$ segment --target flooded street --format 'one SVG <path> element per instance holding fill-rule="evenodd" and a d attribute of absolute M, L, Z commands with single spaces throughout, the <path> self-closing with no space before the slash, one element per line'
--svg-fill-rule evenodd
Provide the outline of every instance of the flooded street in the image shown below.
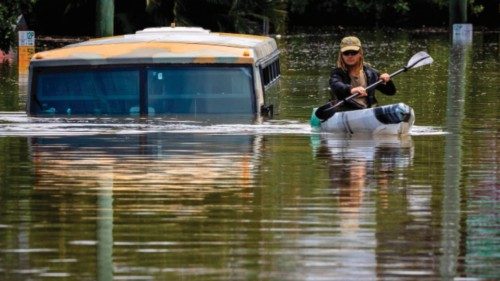
<path fill-rule="evenodd" d="M 328 77 L 337 57 L 338 43 L 344 34 L 300 34 L 276 39 L 281 51 L 282 76 L 277 116 L 269 120 L 224 123 L 216 120 L 175 120 L 159 117 L 147 119 L 121 118 L 31 118 L 24 113 L 25 89 L 19 86 L 15 65 L 0 63 L 0 280 L 385 280 L 500 280 L 500 239 L 498 167 L 498 95 L 500 55 L 498 33 L 475 33 L 473 45 L 451 45 L 448 34 L 397 31 L 387 32 L 356 32 L 367 47 L 366 60 L 382 71 L 391 72 L 401 68 L 415 52 L 425 50 L 435 59 L 433 64 L 401 75 L 394 79 L 399 92 L 394 96 L 376 95 L 381 104 L 403 102 L 415 108 L 416 122 L 409 136 L 347 136 L 313 132 L 308 124 L 312 108 L 324 104 L 329 98 Z"/>

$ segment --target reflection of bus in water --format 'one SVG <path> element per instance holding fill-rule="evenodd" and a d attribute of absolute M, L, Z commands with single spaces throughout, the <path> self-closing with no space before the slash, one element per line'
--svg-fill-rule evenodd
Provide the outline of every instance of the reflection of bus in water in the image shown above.
<path fill-rule="evenodd" d="M 216 114 L 249 115 L 272 114 L 280 74 L 279 53 L 275 40 L 270 37 L 238 34 L 216 33 L 200 28 L 178 27 L 164 27 L 162 28 L 148 28 L 133 34 L 97 39 L 35 54 L 30 64 L 29 93 L 27 111 L 30 116 L 78 115 L 105 116 L 204 114 Z"/>
<path fill-rule="evenodd" d="M 152 249 L 169 252 L 157 252 L 162 258 L 182 261 L 192 253 L 190 246 L 205 235 L 211 236 L 205 246 L 200 246 L 196 253 L 210 248 L 210 255 L 225 256 L 227 239 L 237 239 L 229 235 L 212 236 L 211 230 L 218 226 L 217 217 L 222 220 L 245 217 L 253 211 L 252 202 L 255 198 L 255 175 L 261 141 L 261 136 L 150 133 L 137 135 L 112 135 L 45 137 L 32 137 L 30 145 L 34 168 L 34 197 L 49 198 L 48 205 L 38 206 L 36 214 L 51 231 L 40 231 L 35 228 L 28 228 L 26 236 L 54 242 L 58 259 L 73 259 L 86 268 L 87 273 L 77 272 L 77 276 L 89 276 L 95 272 L 96 280 L 113 280 L 113 275 L 130 277 L 131 269 L 135 272 L 155 267 L 138 251 Z M 247 241 L 251 238 L 241 238 L 242 233 L 236 233 L 237 238 Z M 201 225 L 209 225 L 214 223 L 208 231 Z M 53 220 L 47 218 L 47 214 L 54 215 Z M 141 260 L 149 264 L 142 266 Z"/>
<path fill-rule="evenodd" d="M 31 147 L 35 169 L 36 189 L 40 191 L 48 189 L 69 189 L 73 192 L 90 192 L 97 189 L 108 188 L 116 194 L 122 192 L 148 194 L 171 198 L 188 197 L 192 199 L 204 199 L 208 194 L 231 192 L 242 194 L 250 191 L 253 184 L 253 174 L 260 141 L 259 137 L 243 135 L 214 135 L 178 134 L 166 136 L 160 133 L 156 134 L 121 136 L 77 136 L 46 138 L 32 138 Z"/>

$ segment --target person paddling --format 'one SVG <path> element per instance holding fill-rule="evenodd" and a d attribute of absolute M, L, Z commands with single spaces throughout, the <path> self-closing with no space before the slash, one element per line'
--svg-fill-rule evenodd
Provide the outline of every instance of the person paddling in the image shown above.
<path fill-rule="evenodd" d="M 340 45 L 340 49 L 337 61 L 337 67 L 332 70 L 329 83 L 332 93 L 332 98 L 337 102 L 345 99 L 351 95 L 356 93 L 360 93 L 355 97 L 346 101 L 338 111 L 354 110 L 368 108 L 376 106 L 377 102 L 375 95 L 375 89 L 376 89 L 387 95 L 394 95 L 396 92 L 396 88 L 388 73 L 380 73 L 372 67 L 364 62 L 364 56 L 361 42 L 357 37 L 349 36 L 342 39 Z M 378 81 L 379 80 L 383 81 L 375 87 L 367 91 L 366 87 Z"/>

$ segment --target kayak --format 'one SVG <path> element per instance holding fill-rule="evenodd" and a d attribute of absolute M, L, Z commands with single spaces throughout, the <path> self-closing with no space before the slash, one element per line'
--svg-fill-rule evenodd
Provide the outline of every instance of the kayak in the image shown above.
<path fill-rule="evenodd" d="M 403 103 L 397 103 L 378 107 L 358 110 L 337 112 L 327 120 L 323 121 L 316 117 L 315 112 L 317 108 L 313 109 L 310 122 L 312 127 L 321 131 L 337 133 L 387 135 L 395 135 L 408 134 L 415 120 L 414 112 L 411 107 Z"/>

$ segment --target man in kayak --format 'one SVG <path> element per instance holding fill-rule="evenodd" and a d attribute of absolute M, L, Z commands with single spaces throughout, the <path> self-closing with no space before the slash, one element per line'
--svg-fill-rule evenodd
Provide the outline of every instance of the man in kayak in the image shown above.
<path fill-rule="evenodd" d="M 340 44 L 340 50 L 337 61 L 337 67 L 332 70 L 329 82 L 334 98 L 337 102 L 346 98 L 355 93 L 359 93 L 356 97 L 346 101 L 339 110 L 351 110 L 368 108 L 376 106 L 377 101 L 375 97 L 375 89 L 376 89 L 387 95 L 393 95 L 397 92 L 395 86 L 388 73 L 381 74 L 376 70 L 364 62 L 363 49 L 360 41 L 357 37 L 351 36 L 343 38 Z M 366 87 L 378 81 L 379 80 L 384 81 L 373 89 L 366 91 Z"/>

